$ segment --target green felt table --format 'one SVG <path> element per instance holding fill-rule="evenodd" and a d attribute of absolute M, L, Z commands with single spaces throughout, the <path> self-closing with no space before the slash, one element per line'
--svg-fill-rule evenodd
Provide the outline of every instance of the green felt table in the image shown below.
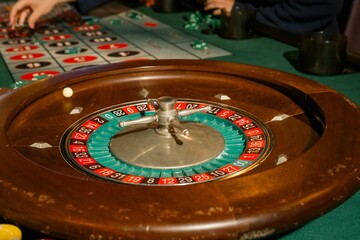
<path fill-rule="evenodd" d="M 207 42 L 218 46 L 234 54 L 230 56 L 209 59 L 231 62 L 254 65 L 271 68 L 302 76 L 325 85 L 341 93 L 359 105 L 360 103 L 360 70 L 334 76 L 318 76 L 306 74 L 298 71 L 291 60 L 291 56 L 296 55 L 297 49 L 296 47 L 271 38 L 264 35 L 260 35 L 250 39 L 242 40 L 232 40 L 220 38 L 218 35 L 208 35 L 202 34 L 200 30 L 185 30 L 183 27 L 184 22 L 183 20 L 184 12 L 174 13 L 156 13 L 152 9 L 145 7 L 139 7 L 139 10 L 153 17 L 174 27 L 203 39 Z M 294 240 L 299 239 L 306 240 L 315 239 L 319 240 L 332 239 L 359 239 L 360 233 L 360 190 L 356 194 L 339 206 L 331 211 L 299 228 L 287 233 L 276 237 L 283 240 Z M 2 59 L 0 59 L 0 88 L 8 88 L 13 81 Z M 330 146 L 341 148 L 341 142 L 338 146 Z"/>
<path fill-rule="evenodd" d="M 302 76 L 326 85 L 345 95 L 353 101 L 358 104 L 360 103 L 360 71 L 333 76 L 318 76 L 306 74 L 298 71 L 292 61 L 292 55 L 296 55 L 297 51 L 297 47 L 285 43 L 263 35 L 244 40 L 231 40 L 222 38 L 217 35 L 203 35 L 200 30 L 190 31 L 192 30 L 184 30 L 182 20 L 185 13 L 173 13 L 169 14 L 161 13 L 154 13 L 151 9 L 145 8 L 141 8 L 145 13 L 155 17 L 159 20 L 170 24 L 175 27 L 185 31 L 203 39 L 208 42 L 221 47 L 233 53 L 233 55 L 213 59 L 224 61 L 255 65 L 265 67 L 272 68 Z M 360 190 L 354 196 L 335 209 L 322 216 L 295 230 L 277 237 L 275 237 L 284 240 L 295 240 L 299 239 L 304 240 L 316 239 L 320 240 L 335 239 L 358 239 L 360 235 Z"/>
<path fill-rule="evenodd" d="M 241 40 L 231 40 L 222 38 L 217 35 L 203 35 L 200 30 L 184 30 L 182 20 L 185 13 L 173 13 L 169 14 L 161 13 L 155 13 L 150 9 L 142 7 L 141 10 L 159 20 L 170 24 L 175 27 L 185 31 L 203 39 L 208 42 L 221 47 L 233 53 L 233 55 L 213 59 L 224 61 L 255 65 L 265 67 L 276 69 L 294 74 L 299 75 L 323 84 L 338 91 L 346 96 L 356 103 L 360 104 L 360 71 L 355 71 L 350 73 L 333 76 L 318 76 L 306 74 L 298 71 L 292 62 L 293 56 L 297 54 L 297 47 L 263 35 L 249 39 Z M 336 239 L 358 239 L 360 235 L 360 190 L 354 196 L 335 209 L 299 228 L 283 235 L 275 237 L 284 240 L 306 240 L 315 239 L 319 240 Z M 338 147 L 342 147 L 340 142 Z"/>
<path fill-rule="evenodd" d="M 360 103 L 360 71 L 355 71 L 350 73 L 333 76 L 318 76 L 306 74 L 298 71 L 292 61 L 293 57 L 297 52 L 297 47 L 285 43 L 263 35 L 244 40 L 231 40 L 222 38 L 217 35 L 206 35 L 201 33 L 201 30 L 187 30 L 183 29 L 184 21 L 183 22 L 184 12 L 174 13 L 156 13 L 151 9 L 141 6 L 140 10 L 149 15 L 176 28 L 180 29 L 205 40 L 206 42 L 211 43 L 233 53 L 233 55 L 224 57 L 215 58 L 212 60 L 217 60 L 254 65 L 276 69 L 305 77 L 328 86 L 343 94 L 359 105 Z M 295 230 L 277 237 L 275 237 L 284 240 L 306 240 L 315 239 L 319 240 L 336 239 L 358 239 L 360 235 L 360 190 L 354 196 L 335 209 L 299 228 Z"/>

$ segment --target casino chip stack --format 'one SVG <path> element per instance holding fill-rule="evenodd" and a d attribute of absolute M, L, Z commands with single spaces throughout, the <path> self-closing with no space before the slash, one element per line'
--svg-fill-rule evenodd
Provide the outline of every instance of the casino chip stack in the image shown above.
<path fill-rule="evenodd" d="M 208 46 L 206 42 L 202 40 L 197 40 L 193 41 L 191 45 L 193 49 L 198 50 L 204 50 L 208 49 Z"/>
<path fill-rule="evenodd" d="M 184 18 L 185 18 L 185 23 L 184 28 L 186 29 L 195 30 L 199 29 L 200 24 L 203 22 L 203 18 L 202 14 L 198 11 L 195 12 L 187 13 Z"/>
<path fill-rule="evenodd" d="M 205 59 L 231 55 L 232 53 L 213 45 L 198 40 L 193 36 L 148 16 L 144 13 L 128 7 L 117 2 L 124 11 L 115 15 L 104 6 L 103 10 L 109 13 L 106 17 L 98 18 L 91 16 L 81 16 L 68 4 L 59 5 L 41 21 L 39 21 L 35 30 L 31 30 L 25 26 L 20 27 L 15 31 L 10 31 L 5 18 L 0 20 L 0 51 L 11 77 L 9 85 L 15 89 L 35 81 L 44 80 L 58 74 L 83 68 L 119 62 L 159 59 Z M 200 12 L 191 12 L 186 15 L 186 28 L 195 29 L 205 25 L 213 24 L 212 16 L 204 15 Z M 0 3 L 0 12 L 8 13 L 7 7 L 11 7 L 11 3 Z"/>
<path fill-rule="evenodd" d="M 197 11 L 196 12 L 192 12 L 186 13 L 184 17 L 185 21 L 184 27 L 185 29 L 194 30 L 198 30 L 203 23 L 214 32 L 220 29 L 220 21 L 219 17 L 211 14 L 202 14 L 201 12 Z"/>

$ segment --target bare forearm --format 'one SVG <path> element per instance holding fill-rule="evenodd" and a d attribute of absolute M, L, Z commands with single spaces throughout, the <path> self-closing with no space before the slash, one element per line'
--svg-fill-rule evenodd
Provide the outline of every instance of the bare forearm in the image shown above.
<path fill-rule="evenodd" d="M 45 0 L 47 1 L 41 0 L 18 0 L 14 5 L 10 13 L 9 18 L 9 22 L 10 26 L 14 28 L 16 24 L 23 25 L 27 21 L 30 28 L 34 28 L 37 20 L 42 16 L 47 14 L 57 5 L 63 3 L 75 1 L 76 0 Z"/>

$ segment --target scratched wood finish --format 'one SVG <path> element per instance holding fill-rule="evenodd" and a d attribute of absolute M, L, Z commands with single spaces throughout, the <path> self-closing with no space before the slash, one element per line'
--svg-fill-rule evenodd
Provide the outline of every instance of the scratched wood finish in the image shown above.
<path fill-rule="evenodd" d="M 247 65 L 210 61 L 172 60 L 151 61 L 115 64 L 70 72 L 25 86 L 15 91 L 8 91 L 0 95 L 0 215 L 25 227 L 55 236 L 68 239 L 168 239 L 175 237 L 182 239 L 231 239 L 264 237 L 295 228 L 339 205 L 359 189 L 360 149 L 360 133 L 355 130 L 360 124 L 359 107 L 340 94 L 322 85 L 300 77 L 275 70 Z M 272 150 L 267 157 L 258 167 L 241 175 L 224 180 L 184 186 L 136 186 L 111 183 L 90 177 L 71 167 L 62 157 L 60 139 L 69 127 L 83 117 L 113 105 L 144 99 L 139 93 L 143 88 L 149 92 L 149 99 L 167 95 L 179 98 L 187 98 L 226 104 L 246 111 L 263 121 L 271 130 Z M 33 142 L 48 142 L 53 148 L 41 149 L 29 147 Z M 70 86 L 74 91 L 73 98 L 62 97 L 62 88 Z M 232 100 L 222 102 L 213 96 L 220 93 L 228 95 Z M 281 113 L 291 116 L 283 121 L 271 121 L 273 117 Z M 275 162 L 280 154 L 288 155 L 288 161 L 279 165 Z M 85 109 L 78 115 L 68 115 L 72 108 L 80 106 Z"/>

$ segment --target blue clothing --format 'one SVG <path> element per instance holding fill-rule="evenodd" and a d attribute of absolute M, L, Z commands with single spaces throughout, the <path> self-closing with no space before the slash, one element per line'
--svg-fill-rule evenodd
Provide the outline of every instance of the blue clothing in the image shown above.
<path fill-rule="evenodd" d="M 234 9 L 242 7 L 249 7 L 257 10 L 256 18 L 259 23 L 272 27 L 278 28 L 291 33 L 300 33 L 314 31 L 319 31 L 338 32 L 338 28 L 337 17 L 342 8 L 343 0 L 236 0 L 235 2 Z M 78 0 L 74 3 L 81 13 L 88 12 L 94 8 L 109 1 L 110 0 Z"/>
<path fill-rule="evenodd" d="M 337 18 L 342 8 L 343 0 L 236 0 L 234 7 L 234 9 L 239 8 L 243 6 L 253 8 L 257 10 L 256 18 L 259 23 L 272 27 L 278 28 L 285 31 L 293 33 L 300 33 L 314 31 L 318 31 L 339 32 Z"/>
<path fill-rule="evenodd" d="M 76 6 L 80 13 L 85 13 L 105 3 L 109 1 L 110 0 L 78 0 L 73 4 Z"/>

